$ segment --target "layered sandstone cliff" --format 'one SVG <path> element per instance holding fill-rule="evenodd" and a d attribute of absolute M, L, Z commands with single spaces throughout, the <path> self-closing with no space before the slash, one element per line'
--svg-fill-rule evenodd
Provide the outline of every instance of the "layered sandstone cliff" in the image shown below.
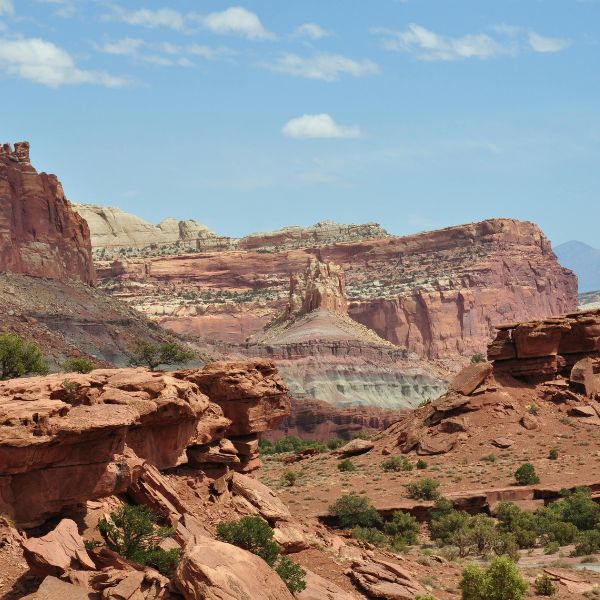
<path fill-rule="evenodd" d="M 156 226 L 144 219 L 115 207 L 87 204 L 73 204 L 74 209 L 88 222 L 95 258 L 102 259 L 125 257 L 156 256 L 197 251 L 212 252 L 231 250 L 260 250 L 266 252 L 284 248 L 292 248 L 387 237 L 387 232 L 375 223 L 355 225 L 323 221 L 309 227 L 289 227 L 271 232 L 254 233 L 242 238 L 235 238 L 219 235 L 194 219 L 182 220 L 167 218 Z"/>
<path fill-rule="evenodd" d="M 204 225 L 192 219 L 188 220 L 164 219 L 159 225 L 154 225 L 139 217 L 117 208 L 86 204 L 73 204 L 74 209 L 86 220 L 90 229 L 92 246 L 97 257 L 124 255 L 141 255 L 145 249 L 147 254 L 157 253 L 195 251 L 200 240 L 209 247 L 213 243 L 217 245 L 218 236 Z"/>
<path fill-rule="evenodd" d="M 161 470 L 186 463 L 208 471 L 230 468 L 246 472 L 258 468 L 258 440 L 263 432 L 279 423 L 290 411 L 287 390 L 270 362 L 251 361 L 244 363 L 222 363 L 200 370 L 171 374 L 153 373 L 142 369 L 96 370 L 88 375 L 64 374 L 0 382 L 0 512 L 23 526 L 32 526 L 86 501 L 125 492 L 139 479 L 144 462 Z"/>
<path fill-rule="evenodd" d="M 0 271 L 8 271 L 38 277 L 63 280 L 79 280 L 87 284 L 95 283 L 95 273 L 92 261 L 90 237 L 87 223 L 72 208 L 65 196 L 61 185 L 56 176 L 37 172 L 30 162 L 28 142 L 19 142 L 13 148 L 8 144 L 0 145 Z"/>
<path fill-rule="evenodd" d="M 577 281 L 573 273 L 559 265 L 548 240 L 535 224 L 508 219 L 497 219 L 405 237 L 396 237 L 262 252 L 234 251 L 127 260 L 99 263 L 98 267 L 104 288 L 160 322 L 163 326 L 182 333 L 239 343 L 258 331 L 285 309 L 290 275 L 301 272 L 312 257 L 339 265 L 345 273 L 350 317 L 376 332 L 380 337 L 419 355 L 432 358 L 443 358 L 482 352 L 492 337 L 495 324 L 512 320 L 519 321 L 567 312 L 577 308 Z"/>

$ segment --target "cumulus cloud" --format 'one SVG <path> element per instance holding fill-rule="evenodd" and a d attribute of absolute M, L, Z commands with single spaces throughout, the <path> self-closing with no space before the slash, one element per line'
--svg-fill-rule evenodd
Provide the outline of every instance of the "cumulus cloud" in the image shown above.
<path fill-rule="evenodd" d="M 264 65 L 273 71 L 311 79 L 316 79 L 330 82 L 338 80 L 343 75 L 358 77 L 379 73 L 379 68 L 377 64 L 367 59 L 359 61 L 337 54 L 320 54 L 307 58 L 302 57 L 295 54 L 286 53 L 273 63 Z"/>
<path fill-rule="evenodd" d="M 129 79 L 113 76 L 104 72 L 90 71 L 78 68 L 71 56 L 65 50 L 50 42 L 37 38 L 5 39 L 0 38 L 0 70 L 10 75 L 54 88 L 64 85 L 93 84 L 109 87 L 118 87 L 129 84 Z"/>
<path fill-rule="evenodd" d="M 162 66 L 179 66 L 188 67 L 194 65 L 187 56 L 201 57 L 208 60 L 214 60 L 233 56 L 235 52 L 229 48 L 223 47 L 213 48 L 195 43 L 181 46 L 167 42 L 161 43 L 152 43 L 136 38 L 124 38 L 119 40 L 106 42 L 95 46 L 98 50 L 107 54 L 129 56 L 139 61 Z"/>
<path fill-rule="evenodd" d="M 383 47 L 387 50 L 414 54 L 419 60 L 438 61 L 450 61 L 473 58 L 484 60 L 506 56 L 517 56 L 523 48 L 530 48 L 537 52 L 557 52 L 569 47 L 569 40 L 544 37 L 532 31 L 527 36 L 523 28 L 506 24 L 494 25 L 491 29 L 497 36 L 484 33 L 472 34 L 456 37 L 441 35 L 411 22 L 406 30 L 396 31 L 383 28 L 372 29 L 372 32 L 382 36 Z"/>
<path fill-rule="evenodd" d="M 0 16 L 5 15 L 10 15 L 14 14 L 14 6 L 12 0 L 0 0 Z"/>
<path fill-rule="evenodd" d="M 357 125 L 349 126 L 344 126 L 337 123 L 334 120 L 329 114 L 323 113 L 322 114 L 306 115 L 292 119 L 286 123 L 282 129 L 282 134 L 287 137 L 295 139 L 339 139 L 358 138 L 361 134 L 360 129 Z"/>
<path fill-rule="evenodd" d="M 252 40 L 269 39 L 274 39 L 276 36 L 265 28 L 256 14 L 242 7 L 231 7 L 221 12 L 216 12 L 203 16 L 196 16 L 195 19 L 199 21 L 205 28 L 217 34 L 226 35 L 237 35 L 245 37 Z"/>
<path fill-rule="evenodd" d="M 542 53 L 555 53 L 564 50 L 570 46 L 570 41 L 562 38 L 544 37 L 531 30 L 528 37 L 528 41 L 530 46 L 534 51 Z"/>
<path fill-rule="evenodd" d="M 164 27 L 176 30 L 183 30 L 185 22 L 182 14 L 175 10 L 167 8 L 163 8 L 155 10 L 145 8 L 128 12 L 120 7 L 114 7 L 116 19 L 129 24 L 152 28 Z"/>
<path fill-rule="evenodd" d="M 386 29 L 377 29 L 373 31 L 384 36 L 383 46 L 390 51 L 413 53 L 421 60 L 442 61 L 450 61 L 471 58 L 477 58 L 483 60 L 505 55 L 515 55 L 519 48 L 511 41 L 502 42 L 486 34 L 470 34 L 459 37 L 443 36 L 416 24 L 411 23 L 405 31 L 394 31 Z"/>
<path fill-rule="evenodd" d="M 313 39 L 319 39 L 330 36 L 332 34 L 317 24 L 313 23 L 305 23 L 296 28 L 295 35 L 299 37 L 307 37 Z"/>

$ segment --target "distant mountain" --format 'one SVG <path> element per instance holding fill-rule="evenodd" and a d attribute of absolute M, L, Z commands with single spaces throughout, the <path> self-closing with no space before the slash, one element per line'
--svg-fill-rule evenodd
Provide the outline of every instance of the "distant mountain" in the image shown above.
<path fill-rule="evenodd" d="M 570 241 L 553 248 L 562 266 L 566 267 L 574 271 L 577 275 L 579 279 L 579 292 L 582 293 L 593 291 L 600 290 L 600 250 L 578 241 Z"/>

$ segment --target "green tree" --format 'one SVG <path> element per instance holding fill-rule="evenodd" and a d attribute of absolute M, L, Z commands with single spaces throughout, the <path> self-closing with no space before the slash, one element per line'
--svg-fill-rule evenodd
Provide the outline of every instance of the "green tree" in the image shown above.
<path fill-rule="evenodd" d="M 140 564 L 152 566 L 167 576 L 172 572 L 179 559 L 180 554 L 178 549 L 166 551 L 158 546 L 159 542 L 173 534 L 173 530 L 168 527 L 162 527 L 157 524 L 159 517 L 147 507 L 125 504 L 110 514 L 110 518 L 102 518 L 98 523 L 98 528 L 109 548 L 124 557 Z"/>
<path fill-rule="evenodd" d="M 139 340 L 134 345 L 131 351 L 131 355 L 130 362 L 132 366 L 147 366 L 152 372 L 161 365 L 170 365 L 189 361 L 196 357 L 196 352 L 182 345 L 172 342 L 157 344 L 144 340 Z"/>
<path fill-rule="evenodd" d="M 384 532 L 393 538 L 395 542 L 400 543 L 400 545 L 413 545 L 417 543 L 417 535 L 420 529 L 418 521 L 410 513 L 403 511 L 394 511 L 392 519 L 384 524 Z"/>
<path fill-rule="evenodd" d="M 44 375 L 48 373 L 49 369 L 43 358 L 40 348 L 34 343 L 26 340 L 15 333 L 6 332 L 0 334 L 0 379 L 2 380 L 20 377 L 31 374 L 35 374 Z"/>
<path fill-rule="evenodd" d="M 65 372 L 75 372 L 85 374 L 90 373 L 94 369 L 94 365 L 89 359 L 82 357 L 68 359 L 68 360 L 63 363 L 62 368 Z"/>
<path fill-rule="evenodd" d="M 436 479 L 430 478 L 425 478 L 419 481 L 409 483 L 406 487 L 409 497 L 413 499 L 430 500 L 436 500 L 439 496 L 439 483 Z"/>
<path fill-rule="evenodd" d="M 306 572 L 296 563 L 286 556 L 281 556 L 279 546 L 273 539 L 273 530 L 266 521 L 259 516 L 246 516 L 237 521 L 219 523 L 217 527 L 217 533 L 220 540 L 240 547 L 260 557 L 271 567 L 275 570 L 292 593 L 298 593 L 306 588 L 305 578 Z"/>
<path fill-rule="evenodd" d="M 220 540 L 232 544 L 249 551 L 256 555 L 261 557 L 269 566 L 273 567 L 279 555 L 279 547 L 273 538 L 273 530 L 266 521 L 259 516 L 246 516 L 237 521 L 219 523 L 217 527 L 217 533 Z"/>
<path fill-rule="evenodd" d="M 556 592 L 556 588 L 552 582 L 551 578 L 546 574 L 537 578 L 534 583 L 534 587 L 537 595 L 546 596 L 553 596 Z"/>
<path fill-rule="evenodd" d="M 521 486 L 531 485 L 541 482 L 535 471 L 534 466 L 530 463 L 525 463 L 519 467 L 515 473 L 515 477 L 517 484 Z"/>
<path fill-rule="evenodd" d="M 371 504 L 368 499 L 353 494 L 349 494 L 341 497 L 329 507 L 329 513 L 336 517 L 341 528 L 365 527 L 381 526 L 382 521 L 381 517 L 377 511 Z"/>
<path fill-rule="evenodd" d="M 528 587 L 515 564 L 510 558 L 503 556 L 494 559 L 486 570 L 474 565 L 468 565 L 463 571 L 460 587 L 462 591 L 462 600 L 523 600 Z"/>

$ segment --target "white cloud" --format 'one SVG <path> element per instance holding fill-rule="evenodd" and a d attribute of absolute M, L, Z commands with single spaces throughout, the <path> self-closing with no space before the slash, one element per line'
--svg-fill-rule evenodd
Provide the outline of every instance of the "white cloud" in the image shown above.
<path fill-rule="evenodd" d="M 336 123 L 329 114 L 324 113 L 312 115 L 304 115 L 300 117 L 294 118 L 287 122 L 282 129 L 282 134 L 287 137 L 297 139 L 331 139 L 335 138 L 339 139 L 358 138 L 361 134 L 360 129 L 357 125 L 351 126 L 344 126 Z"/>
<path fill-rule="evenodd" d="M 188 67 L 194 64 L 184 55 L 201 57 L 208 60 L 215 60 L 232 56 L 236 53 L 229 48 L 223 47 L 213 48 L 195 43 L 183 46 L 178 46 L 169 42 L 157 43 L 150 43 L 138 38 L 124 38 L 119 40 L 107 42 L 96 46 L 98 50 L 107 54 L 129 56 L 136 60 L 162 66 L 179 66 Z"/>
<path fill-rule="evenodd" d="M 384 35 L 383 46 L 390 51 L 413 53 L 421 60 L 431 60 L 448 61 L 471 58 L 477 58 L 483 60 L 505 55 L 514 56 L 518 51 L 518 46 L 513 42 L 501 42 L 486 34 L 471 34 L 459 37 L 442 36 L 412 22 L 405 31 L 395 31 L 384 29 L 376 29 L 372 31 Z"/>
<path fill-rule="evenodd" d="M 307 37 L 313 39 L 319 39 L 330 36 L 330 32 L 327 31 L 317 24 L 313 23 L 305 23 L 296 28 L 295 35 L 299 37 Z"/>
<path fill-rule="evenodd" d="M 12 0 L 0 0 L 0 16 L 3 15 L 10 15 L 14 14 L 14 6 Z"/>
<path fill-rule="evenodd" d="M 203 16 L 199 16 L 195 17 L 204 27 L 216 34 L 228 34 L 239 35 L 252 40 L 265 39 L 275 39 L 274 34 L 270 32 L 265 28 L 256 14 L 242 7 L 231 7 L 221 12 L 216 12 Z"/>
<path fill-rule="evenodd" d="M 74 16 L 77 12 L 77 8 L 75 5 L 76 0 L 36 0 L 39 2 L 47 4 L 51 4 L 56 6 L 55 14 L 63 18 L 70 18 Z"/>
<path fill-rule="evenodd" d="M 570 46 L 570 41 L 562 38 L 545 37 L 540 35 L 533 31 L 531 31 L 528 37 L 528 41 L 530 46 L 534 51 L 542 53 L 555 53 L 564 50 Z"/>
<path fill-rule="evenodd" d="M 529 48 L 537 52 L 551 53 L 566 49 L 571 44 L 567 39 L 544 37 L 531 30 L 528 34 L 523 28 L 502 23 L 490 27 L 497 37 L 482 33 L 454 37 L 441 35 L 412 22 L 405 31 L 395 31 L 382 28 L 372 29 L 372 32 L 383 36 L 383 46 L 387 50 L 414 54 L 419 60 L 440 61 L 449 61 L 472 58 L 484 60 L 504 56 L 517 56 L 522 49 Z"/>
<path fill-rule="evenodd" d="M 330 82 L 338 80 L 341 75 L 349 75 L 357 77 L 379 73 L 379 68 L 377 64 L 369 60 L 357 61 L 339 54 L 318 54 L 309 58 L 304 58 L 294 54 L 286 53 L 274 63 L 264 65 L 274 71 L 311 79 L 317 79 Z"/>
<path fill-rule="evenodd" d="M 119 7 L 115 7 L 115 18 L 120 21 L 133 25 L 137 25 L 152 28 L 164 27 L 176 30 L 184 30 L 184 17 L 180 12 L 167 8 L 163 8 L 155 10 L 147 9 L 141 9 L 133 11 L 127 11 Z"/>
<path fill-rule="evenodd" d="M 146 43 L 143 40 L 134 38 L 125 38 L 112 42 L 105 42 L 99 49 L 103 52 L 116 55 L 131 55 L 136 54 L 141 47 Z"/>
<path fill-rule="evenodd" d="M 107 87 L 119 87 L 130 83 L 127 79 L 113 76 L 103 72 L 88 71 L 78 68 L 68 52 L 52 43 L 38 38 L 23 38 L 11 40 L 0 38 L 0 69 L 10 75 L 54 88 L 64 85 L 91 84 L 101 85 Z"/>

